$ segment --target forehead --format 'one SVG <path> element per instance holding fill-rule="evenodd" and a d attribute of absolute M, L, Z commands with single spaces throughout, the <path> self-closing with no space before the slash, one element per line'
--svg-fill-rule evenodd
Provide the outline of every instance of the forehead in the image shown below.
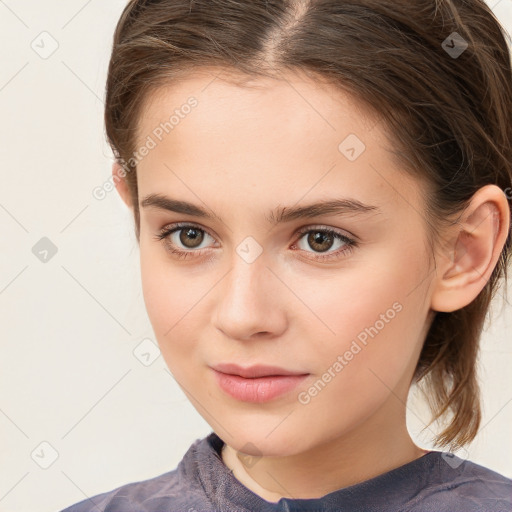
<path fill-rule="evenodd" d="M 200 118 L 202 124 L 216 115 L 217 125 L 229 123 L 234 117 L 247 119 L 252 121 L 251 125 L 245 125 L 246 130 L 252 127 L 258 128 L 263 125 L 263 121 L 276 123 L 287 119 L 292 120 L 297 124 L 308 124 L 313 129 L 337 131 L 333 122 L 343 119 L 351 124 L 353 128 L 359 127 L 361 131 L 372 128 L 376 122 L 376 113 L 367 105 L 352 95 L 318 77 L 298 71 L 280 73 L 274 78 L 263 76 L 247 76 L 225 68 L 207 67 L 179 74 L 169 85 L 159 87 L 148 94 L 144 101 L 137 128 L 138 141 L 151 132 L 154 125 L 166 119 L 193 97 L 198 103 L 194 117 Z M 286 124 L 278 127 L 281 132 L 286 131 Z"/>
<path fill-rule="evenodd" d="M 139 195 L 175 186 L 192 199 L 189 186 L 199 187 L 206 194 L 224 182 L 224 194 L 247 194 L 248 190 L 268 196 L 286 193 L 292 199 L 298 199 L 311 191 L 323 195 L 335 188 L 353 195 L 357 192 L 361 200 L 383 203 L 400 200 L 399 188 L 407 191 L 411 202 L 418 184 L 398 168 L 392 153 L 393 145 L 383 125 L 368 107 L 347 93 L 333 86 L 296 73 L 281 74 L 281 80 L 264 77 L 252 78 L 229 74 L 219 69 L 211 68 L 189 74 L 170 86 L 160 88 L 148 98 L 138 125 L 138 146 L 151 139 L 152 150 L 138 164 Z"/>

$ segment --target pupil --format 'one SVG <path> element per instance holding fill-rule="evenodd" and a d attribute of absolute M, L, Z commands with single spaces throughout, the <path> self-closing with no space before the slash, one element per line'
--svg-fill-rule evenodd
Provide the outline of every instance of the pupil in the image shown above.
<path fill-rule="evenodd" d="M 181 231 L 180 239 L 181 243 L 186 246 L 192 248 L 196 247 L 200 245 L 202 241 L 202 237 L 199 230 L 192 228 Z M 192 240 L 192 244 L 188 243 Z"/>
<path fill-rule="evenodd" d="M 311 247 L 320 252 L 324 252 L 328 250 L 332 244 L 332 236 L 327 233 L 319 232 L 314 232 L 310 234 L 308 242 Z M 327 247 L 321 245 L 327 241 L 330 242 Z"/>

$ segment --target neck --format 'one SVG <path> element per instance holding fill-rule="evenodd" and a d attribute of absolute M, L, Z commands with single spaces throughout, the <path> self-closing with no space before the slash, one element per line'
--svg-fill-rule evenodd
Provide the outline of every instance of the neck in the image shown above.
<path fill-rule="evenodd" d="M 414 460 L 428 453 L 414 444 L 407 431 L 404 412 L 399 421 L 383 423 L 376 415 L 346 435 L 318 444 L 306 451 L 288 456 L 263 456 L 253 465 L 244 465 L 244 457 L 239 457 L 236 450 L 225 444 L 222 453 L 222 458 L 227 467 L 233 471 L 233 475 L 246 487 L 267 501 L 276 502 L 283 497 L 295 499 L 319 498 L 333 491 L 368 480 Z"/>

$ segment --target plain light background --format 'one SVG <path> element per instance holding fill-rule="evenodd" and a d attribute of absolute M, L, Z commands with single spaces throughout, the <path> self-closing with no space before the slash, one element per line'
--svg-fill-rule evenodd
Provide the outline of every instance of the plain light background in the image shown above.
<path fill-rule="evenodd" d="M 157 350 L 141 292 L 138 252 L 131 215 L 114 189 L 102 200 L 93 198 L 93 190 L 110 179 L 112 155 L 104 139 L 103 114 L 104 87 L 114 28 L 126 0 L 70 0 L 66 1 L 0 0 L 0 110 L 0 175 L 0 312 L 1 316 L 0 401 L 0 512 L 51 512 L 129 482 L 150 478 L 174 469 L 192 442 L 211 431 L 171 376 Z M 512 305 L 502 303 L 502 289 L 493 308 L 494 322 L 483 335 L 480 367 L 484 416 L 479 437 L 461 455 L 512 478 L 512 389 L 510 375 L 512 364 Z M 417 443 L 428 449 L 432 430 L 420 433 L 429 416 L 412 394 L 407 423 Z M 512 0 L 489 1 L 504 25 L 512 33 Z"/>

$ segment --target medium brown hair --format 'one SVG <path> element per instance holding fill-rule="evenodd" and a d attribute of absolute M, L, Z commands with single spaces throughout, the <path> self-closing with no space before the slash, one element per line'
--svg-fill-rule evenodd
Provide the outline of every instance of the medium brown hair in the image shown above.
<path fill-rule="evenodd" d="M 195 68 L 218 66 L 247 77 L 276 76 L 281 71 L 303 71 L 347 91 L 367 105 L 393 134 L 394 151 L 404 170 L 427 184 L 425 218 L 430 246 L 439 245 L 439 227 L 453 222 L 453 214 L 461 214 L 476 190 L 487 184 L 494 184 L 506 191 L 509 204 L 512 196 L 512 83 L 511 60 L 505 32 L 487 5 L 481 0 L 303 0 L 131 0 L 125 8 L 115 31 L 106 90 L 105 120 L 107 137 L 117 160 L 123 167 L 133 202 L 137 241 L 140 235 L 136 161 L 131 157 L 136 150 L 138 122 L 149 94 L 163 86 L 170 86 Z M 510 232 L 497 264 L 481 293 L 468 306 L 453 312 L 438 312 L 429 328 L 412 382 L 425 384 L 433 422 L 451 412 L 451 421 L 435 439 L 435 445 L 465 445 L 475 438 L 481 421 L 480 396 L 476 367 L 480 337 L 488 309 L 502 275 L 507 281 L 507 267 L 511 252 Z"/>

